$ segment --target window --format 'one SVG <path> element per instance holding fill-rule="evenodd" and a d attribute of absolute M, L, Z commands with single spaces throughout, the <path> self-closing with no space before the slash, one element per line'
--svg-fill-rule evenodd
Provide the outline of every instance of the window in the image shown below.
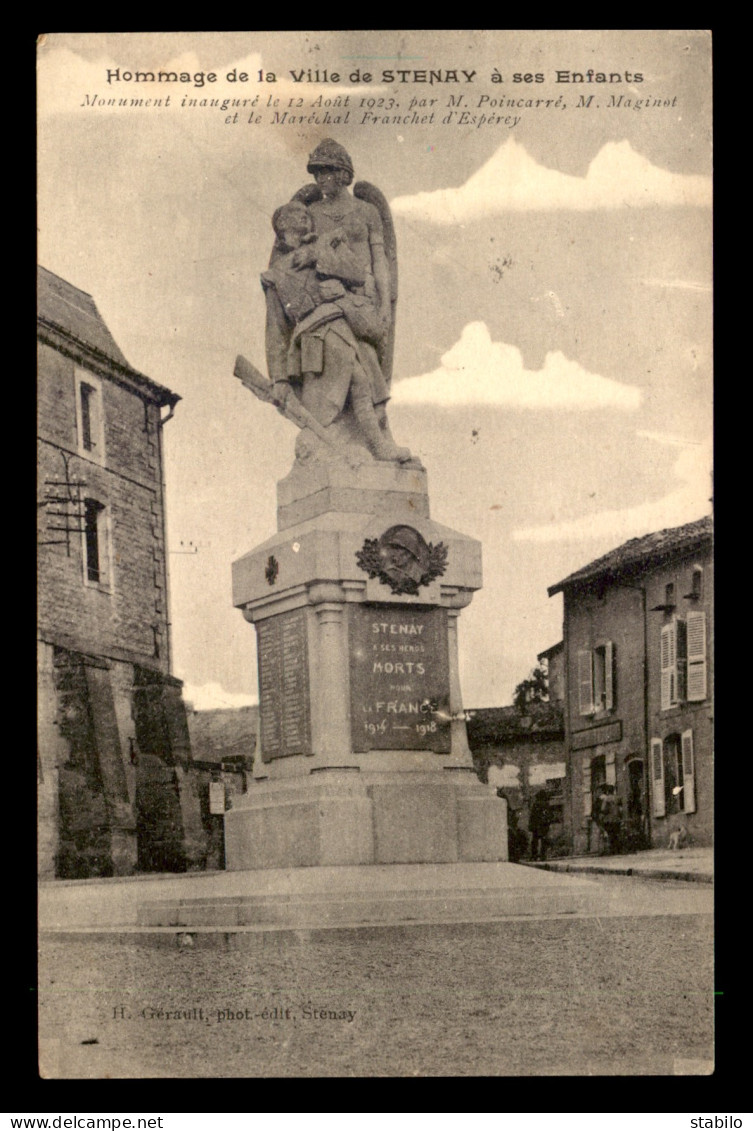
<path fill-rule="evenodd" d="M 84 554 L 84 578 L 87 583 L 106 588 L 110 588 L 109 563 L 109 534 L 106 509 L 104 505 L 96 499 L 84 498 L 83 544 Z"/>
<path fill-rule="evenodd" d="M 666 813 L 665 778 L 662 740 L 658 738 L 651 738 L 651 787 L 653 807 L 653 813 L 655 817 L 664 817 Z"/>
<path fill-rule="evenodd" d="M 683 788 L 680 807 L 682 812 L 691 813 L 696 811 L 693 734 L 693 730 L 687 730 L 681 734 L 681 756 L 679 760 Z"/>
<path fill-rule="evenodd" d="M 651 738 L 651 751 L 653 812 L 657 818 L 680 813 L 692 813 L 696 811 L 693 730 L 687 730 L 681 734 L 675 733 L 668 735 L 665 739 Z"/>
<path fill-rule="evenodd" d="M 92 432 L 92 426 L 93 398 L 96 397 L 96 390 L 90 385 L 82 381 L 79 387 L 81 409 L 81 420 L 82 424 L 81 433 L 81 441 L 84 448 L 88 451 L 92 451 L 96 445 Z"/>
<path fill-rule="evenodd" d="M 684 701 L 703 701 L 707 696 L 706 653 L 706 613 L 698 611 L 688 613 L 685 619 L 676 618 L 661 628 L 660 651 L 661 693 L 661 710 L 667 710 Z"/>
<path fill-rule="evenodd" d="M 666 710 L 685 699 L 686 652 L 686 626 L 684 621 L 675 618 L 661 629 L 660 656 L 661 684 L 661 709 Z"/>
<path fill-rule="evenodd" d="M 687 613 L 687 699 L 692 702 L 705 700 L 707 696 L 706 631 L 706 613 L 699 611 Z"/>
<path fill-rule="evenodd" d="M 579 651 L 578 658 L 579 715 L 592 715 L 598 712 L 614 710 L 615 703 L 614 657 L 615 653 L 614 645 L 610 640 L 593 649 Z"/>
<path fill-rule="evenodd" d="M 701 599 L 703 594 L 703 568 L 698 565 L 693 567 L 691 578 L 691 587 L 689 592 L 683 596 L 688 600 L 697 601 Z"/>
<path fill-rule="evenodd" d="M 98 463 L 104 463 L 104 437 L 101 383 L 95 376 L 85 371 L 76 370 L 76 408 L 79 452 Z"/>

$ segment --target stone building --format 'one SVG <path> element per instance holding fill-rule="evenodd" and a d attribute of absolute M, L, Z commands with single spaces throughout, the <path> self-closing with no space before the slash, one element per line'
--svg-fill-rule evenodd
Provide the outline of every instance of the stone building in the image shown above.
<path fill-rule="evenodd" d="M 467 710 L 467 732 L 475 769 L 481 781 L 495 786 L 506 798 L 511 811 L 517 813 L 518 828 L 528 833 L 531 802 L 540 789 L 546 791 L 555 819 L 550 829 L 549 842 L 550 852 L 565 852 L 570 848 L 566 836 L 564 783 L 566 771 L 562 704 L 554 702 L 530 703 L 522 713 L 516 706 Z"/>
<path fill-rule="evenodd" d="M 38 495 L 39 861 L 41 876 L 69 878 L 183 869 L 199 865 L 204 850 L 198 802 L 190 771 L 191 753 L 180 681 L 171 677 L 162 434 L 180 397 L 129 366 L 89 295 L 41 267 L 38 278 Z"/>
<path fill-rule="evenodd" d="M 234 800 L 247 791 L 252 772 L 258 734 L 259 718 L 259 706 L 199 710 L 193 710 L 187 703 L 187 715 L 194 770 L 197 777 L 197 789 L 200 802 L 202 823 L 207 845 L 206 866 L 209 870 L 225 868 L 224 813 L 233 807 Z"/>
<path fill-rule="evenodd" d="M 602 839 L 592 821 L 594 795 L 603 784 L 614 786 L 623 816 L 621 848 L 666 846 L 673 831 L 683 827 L 694 844 L 711 844 L 713 812 L 713 757 L 712 520 L 706 519 L 633 539 L 548 588 L 549 595 L 564 594 L 565 736 L 567 763 L 567 817 L 575 853 L 600 851 Z"/>

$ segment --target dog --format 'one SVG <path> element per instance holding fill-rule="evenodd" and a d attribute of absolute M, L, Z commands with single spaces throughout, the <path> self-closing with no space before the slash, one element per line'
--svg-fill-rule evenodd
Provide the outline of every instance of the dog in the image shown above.
<path fill-rule="evenodd" d="M 688 835 L 687 830 L 684 826 L 680 826 L 671 833 L 669 840 L 669 846 L 670 850 L 680 850 L 687 846 L 688 842 Z"/>

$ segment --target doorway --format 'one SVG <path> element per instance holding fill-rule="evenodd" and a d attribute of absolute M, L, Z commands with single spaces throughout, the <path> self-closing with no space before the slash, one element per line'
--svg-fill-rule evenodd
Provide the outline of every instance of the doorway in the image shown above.
<path fill-rule="evenodd" d="M 627 765 L 627 833 L 629 851 L 637 851 L 648 847 L 647 811 L 648 813 L 644 759 L 635 757 L 628 760 Z"/>

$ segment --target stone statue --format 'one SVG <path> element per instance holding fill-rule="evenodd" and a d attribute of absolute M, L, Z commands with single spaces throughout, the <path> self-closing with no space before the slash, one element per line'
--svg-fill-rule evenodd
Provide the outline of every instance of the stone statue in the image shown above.
<path fill-rule="evenodd" d="M 297 458 L 344 458 L 357 463 L 369 452 L 375 460 L 405 464 L 414 460 L 409 450 L 396 444 L 390 432 L 385 409 L 391 381 L 397 278 L 395 238 L 388 203 L 378 189 L 366 182 L 357 182 L 352 195 L 348 188 L 354 176 L 350 155 L 336 142 L 327 138 L 316 147 L 306 167 L 317 183 L 303 186 L 288 204 L 277 209 L 273 217 L 275 240 L 268 269 L 260 276 L 267 304 L 266 351 L 270 382 L 239 356 L 235 373 L 258 395 L 274 403 L 303 430 L 297 446 Z"/>

